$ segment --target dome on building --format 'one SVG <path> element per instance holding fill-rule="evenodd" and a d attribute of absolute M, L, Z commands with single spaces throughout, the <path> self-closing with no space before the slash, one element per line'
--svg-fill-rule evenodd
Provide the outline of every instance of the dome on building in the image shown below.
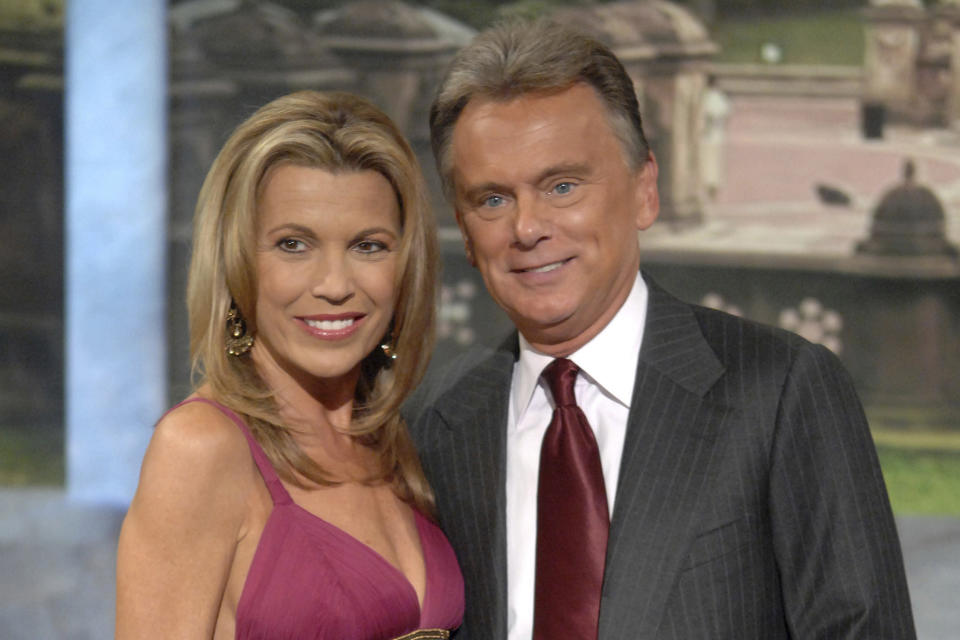
<path fill-rule="evenodd" d="M 358 0 L 337 8 L 316 13 L 313 20 L 315 28 L 325 46 L 335 51 L 368 53 L 433 54 L 452 51 L 468 42 L 473 34 L 472 30 L 448 17 L 431 10 L 413 6 L 397 0 Z"/>
<path fill-rule="evenodd" d="M 403 2 L 388 0 L 361 0 L 344 4 L 341 8 L 316 13 L 314 23 L 321 33 L 328 35 L 411 40 L 420 39 L 433 39 L 433 30 L 423 21 L 415 8 Z"/>
<path fill-rule="evenodd" d="M 274 3 L 245 0 L 191 0 L 175 4 L 169 11 L 171 30 L 171 54 L 175 70 L 194 71 L 204 68 L 232 69 L 267 68 L 283 69 L 323 66 L 327 61 L 336 65 L 331 55 L 320 44 L 308 26 L 293 12 Z"/>
<path fill-rule="evenodd" d="M 662 0 L 619 2 L 558 10 L 554 15 L 557 21 L 576 26 L 592 34 L 615 50 L 624 61 L 682 56 L 689 57 L 715 54 L 718 46 L 710 39 L 708 31 L 699 19 L 687 9 L 675 3 Z"/>
<path fill-rule="evenodd" d="M 956 250 L 946 239 L 945 225 L 946 219 L 943 206 L 932 190 L 915 182 L 915 164 L 909 160 L 904 163 L 904 178 L 902 183 L 886 192 L 873 212 L 870 238 L 857 245 L 857 252 L 877 255 L 902 256 L 921 256 L 956 255 Z"/>

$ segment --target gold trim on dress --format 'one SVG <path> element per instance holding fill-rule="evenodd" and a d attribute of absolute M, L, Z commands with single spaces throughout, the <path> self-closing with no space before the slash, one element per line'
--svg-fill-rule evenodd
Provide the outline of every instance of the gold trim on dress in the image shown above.
<path fill-rule="evenodd" d="M 438 629 L 421 629 L 399 637 L 394 640 L 448 640 L 450 636 L 450 632 L 448 630 Z"/>

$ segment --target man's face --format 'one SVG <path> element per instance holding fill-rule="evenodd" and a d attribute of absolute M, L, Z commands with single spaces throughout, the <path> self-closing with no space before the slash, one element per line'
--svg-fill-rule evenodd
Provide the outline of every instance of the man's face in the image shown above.
<path fill-rule="evenodd" d="M 606 109 L 592 87 L 581 83 L 559 92 L 527 94 L 510 100 L 472 99 L 455 124 L 452 140 L 456 217 L 464 236 L 468 260 L 479 269 L 489 291 L 527 339 L 538 349 L 554 356 L 568 355 L 591 339 L 609 322 L 629 293 L 639 267 L 638 230 L 646 229 L 655 220 L 660 206 L 656 186 L 657 166 L 652 154 L 638 171 L 629 166 L 623 149 L 608 123 Z"/>

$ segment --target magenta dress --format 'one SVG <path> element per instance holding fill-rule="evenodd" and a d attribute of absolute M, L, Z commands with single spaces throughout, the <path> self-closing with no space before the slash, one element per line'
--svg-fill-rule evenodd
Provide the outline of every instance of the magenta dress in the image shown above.
<path fill-rule="evenodd" d="M 454 552 L 441 530 L 418 511 L 414 512 L 425 562 L 426 586 L 422 611 L 414 588 L 402 573 L 371 548 L 337 527 L 310 513 L 293 502 L 262 449 L 238 415 L 220 404 L 203 398 L 194 398 L 185 402 L 200 401 L 213 405 L 234 421 L 247 439 L 251 452 L 270 493 L 274 506 L 261 535 L 236 611 L 236 638 L 244 640 L 262 639 L 277 640 L 390 640 L 423 629 L 454 630 L 461 624 L 464 608 L 464 584 Z"/>

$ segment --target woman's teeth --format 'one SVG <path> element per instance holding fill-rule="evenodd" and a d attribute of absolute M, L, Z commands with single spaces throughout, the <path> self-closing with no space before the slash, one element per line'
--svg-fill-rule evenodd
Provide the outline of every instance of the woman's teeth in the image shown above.
<path fill-rule="evenodd" d="M 352 325 L 356 319 L 353 318 L 347 318 L 349 319 L 333 320 L 316 320 L 306 319 L 305 321 L 310 327 L 324 331 L 336 331 L 344 329 Z"/>

